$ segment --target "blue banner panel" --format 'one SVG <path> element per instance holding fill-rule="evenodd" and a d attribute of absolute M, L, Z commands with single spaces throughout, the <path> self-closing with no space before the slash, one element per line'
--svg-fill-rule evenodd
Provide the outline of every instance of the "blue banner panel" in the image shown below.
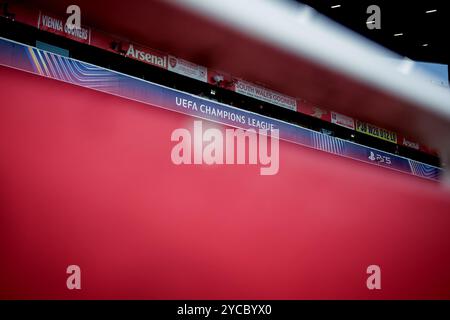
<path fill-rule="evenodd" d="M 125 98 L 203 119 L 239 128 L 247 129 L 251 128 L 278 129 L 280 138 L 287 141 L 342 156 L 433 180 L 439 180 L 442 170 L 436 167 L 334 137 L 329 136 L 279 120 L 274 119 L 176 90 L 156 84 L 134 77 L 25 45 L 2 38 L 0 38 L 0 64 L 57 80 L 119 96 Z"/>

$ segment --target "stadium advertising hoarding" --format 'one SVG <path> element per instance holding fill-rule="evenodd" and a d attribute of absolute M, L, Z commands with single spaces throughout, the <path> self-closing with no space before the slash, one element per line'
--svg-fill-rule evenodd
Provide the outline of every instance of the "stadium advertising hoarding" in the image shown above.
<path fill-rule="evenodd" d="M 169 55 L 168 60 L 168 70 L 203 82 L 207 82 L 207 68 L 176 57 Z"/>
<path fill-rule="evenodd" d="M 276 105 L 285 108 L 295 111 L 297 111 L 297 102 L 295 98 L 290 97 L 269 89 L 262 87 L 240 79 L 236 79 L 234 87 L 235 91 L 236 92 L 256 99 Z"/>
<path fill-rule="evenodd" d="M 380 127 L 364 122 L 357 120 L 356 121 L 356 131 L 365 134 L 390 142 L 395 143 L 397 143 L 397 135 L 396 133 Z"/>
<path fill-rule="evenodd" d="M 67 27 L 65 19 L 60 18 L 54 15 L 39 11 L 37 26 L 38 29 L 50 32 L 73 40 L 84 43 L 91 44 L 91 29 L 83 26 L 79 29 L 75 28 L 71 29 Z"/>
<path fill-rule="evenodd" d="M 331 122 L 337 125 L 348 128 L 348 129 L 355 130 L 355 123 L 353 118 L 331 111 Z"/>
<path fill-rule="evenodd" d="M 297 111 L 304 114 L 323 120 L 329 122 L 331 122 L 331 115 L 329 111 L 325 109 L 315 106 L 312 104 L 303 100 L 299 100 L 298 102 L 297 100 Z"/>
<path fill-rule="evenodd" d="M 400 145 L 413 149 L 426 153 L 436 156 L 438 156 L 438 155 L 437 151 L 433 150 L 433 149 L 426 146 L 421 143 L 417 142 L 416 140 L 409 137 L 402 136 L 401 134 L 397 134 L 397 143 Z"/>
<path fill-rule="evenodd" d="M 160 68 L 167 69 L 167 64 L 168 56 L 165 54 L 155 50 L 147 48 L 132 43 L 128 43 L 124 49 L 125 51 L 125 56 Z"/>

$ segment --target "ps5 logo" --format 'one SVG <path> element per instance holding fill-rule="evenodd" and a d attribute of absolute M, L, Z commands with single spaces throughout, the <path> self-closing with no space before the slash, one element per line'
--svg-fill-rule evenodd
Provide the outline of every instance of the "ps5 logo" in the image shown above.
<path fill-rule="evenodd" d="M 372 151 L 370 151 L 370 154 L 368 158 L 369 160 L 374 161 L 378 163 L 383 164 L 383 163 L 388 165 L 392 164 L 391 158 L 387 156 L 382 155 L 377 153 L 375 153 Z"/>

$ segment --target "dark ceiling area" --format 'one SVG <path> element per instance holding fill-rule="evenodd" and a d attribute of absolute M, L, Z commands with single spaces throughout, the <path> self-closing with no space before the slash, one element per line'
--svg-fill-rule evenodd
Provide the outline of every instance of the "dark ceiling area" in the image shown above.
<path fill-rule="evenodd" d="M 417 61 L 433 62 L 444 64 L 449 64 L 450 56 L 449 47 L 450 16 L 448 8 L 448 0 L 407 1 L 397 0 L 382 1 L 376 0 L 360 0 L 356 1 L 344 0 L 294 0 L 308 5 L 332 19 L 366 37 L 401 55 Z M 371 14 L 366 12 L 370 5 L 379 5 L 381 16 L 381 29 L 370 30 L 367 26 L 367 21 Z"/>

